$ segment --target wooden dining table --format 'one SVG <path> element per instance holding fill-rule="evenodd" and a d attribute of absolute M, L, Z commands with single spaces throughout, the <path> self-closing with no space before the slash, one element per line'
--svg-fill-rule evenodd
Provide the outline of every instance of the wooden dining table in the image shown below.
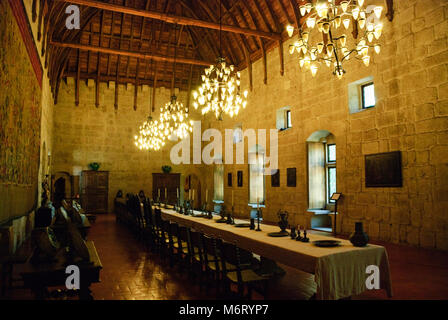
<path fill-rule="evenodd" d="M 351 297 L 360 294 L 368 289 L 366 283 L 370 275 L 369 266 L 375 266 L 379 273 L 380 288 L 387 292 L 388 297 L 392 297 L 392 289 L 389 264 L 386 249 L 382 246 L 370 244 L 364 247 L 356 247 L 346 240 L 318 234 L 308 234 L 309 243 L 294 240 L 289 237 L 272 237 L 267 234 L 280 231 L 279 227 L 265 224 L 260 224 L 261 231 L 250 230 L 249 228 L 242 228 L 229 224 L 215 222 L 222 217 L 214 215 L 212 220 L 202 217 L 200 212 L 195 212 L 196 216 L 180 214 L 171 209 L 161 208 L 162 218 L 186 226 L 203 233 L 217 237 L 229 242 L 234 242 L 240 247 L 261 256 L 314 275 L 314 279 L 317 286 L 316 299 L 325 300 L 334 300 Z M 335 240 L 340 241 L 340 245 L 336 247 L 317 247 L 313 242 L 319 240 Z M 235 219 L 235 223 L 247 223 L 247 221 Z"/>

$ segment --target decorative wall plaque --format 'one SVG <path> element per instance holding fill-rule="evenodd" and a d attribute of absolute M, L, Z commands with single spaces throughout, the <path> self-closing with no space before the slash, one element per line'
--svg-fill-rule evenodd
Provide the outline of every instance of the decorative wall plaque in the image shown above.
<path fill-rule="evenodd" d="M 232 173 L 228 173 L 228 187 L 232 187 L 232 179 L 233 181 L 232 177 Z"/>
<path fill-rule="evenodd" d="M 366 187 L 402 187 L 402 176 L 401 153 L 400 151 L 391 152 L 385 153 L 366 155 L 365 158 L 365 175 Z"/>
<path fill-rule="evenodd" d="M 271 175 L 271 187 L 280 187 L 280 171 L 278 168 L 274 174 L 274 169 Z"/>
<path fill-rule="evenodd" d="M 296 168 L 287 168 L 287 186 L 290 187 L 296 187 Z"/>
<path fill-rule="evenodd" d="M 237 183 L 238 187 L 242 187 L 243 185 L 243 171 L 238 171 L 237 174 Z"/>

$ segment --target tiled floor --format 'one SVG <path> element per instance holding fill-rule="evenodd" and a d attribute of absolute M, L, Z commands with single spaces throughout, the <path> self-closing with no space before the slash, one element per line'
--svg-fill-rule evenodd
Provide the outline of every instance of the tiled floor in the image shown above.
<path fill-rule="evenodd" d="M 91 288 L 95 299 L 217 299 L 214 290 L 207 292 L 199 287 L 196 281 L 190 280 L 186 272 L 181 272 L 176 268 L 170 269 L 168 265 L 162 262 L 158 255 L 150 253 L 137 241 L 126 227 L 116 224 L 114 215 L 110 214 L 98 217 L 89 234 L 89 240 L 94 240 L 97 249 L 103 264 L 103 269 L 101 273 L 101 283 L 93 284 Z M 382 243 L 377 243 L 386 246 L 389 255 L 394 293 L 393 299 L 448 299 L 448 252 L 421 249 Z M 279 279 L 271 286 L 268 299 L 309 299 L 315 291 L 315 286 L 312 275 L 304 273 L 289 267 L 281 266 L 288 272 L 285 276 Z M 387 299 L 385 291 L 368 291 L 352 299 Z M 25 299 L 32 298 L 27 290 L 17 289 L 8 294 L 9 299 Z M 262 298 L 255 294 L 254 298 Z"/>

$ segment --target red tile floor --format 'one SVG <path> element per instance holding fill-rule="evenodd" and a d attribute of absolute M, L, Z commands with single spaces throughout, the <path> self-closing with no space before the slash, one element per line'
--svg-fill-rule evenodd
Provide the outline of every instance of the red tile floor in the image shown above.
<path fill-rule="evenodd" d="M 99 215 L 89 234 L 89 239 L 94 241 L 103 265 L 103 269 L 101 273 L 101 283 L 93 284 L 91 288 L 95 299 L 161 300 L 178 299 L 176 300 L 217 299 L 213 289 L 209 292 L 199 286 L 196 281 L 190 279 L 187 274 L 176 268 L 171 269 L 157 254 L 148 252 L 134 237 L 126 227 L 116 223 L 114 214 Z M 448 299 L 448 252 L 423 249 L 385 243 L 374 242 L 386 247 L 390 262 L 392 282 L 394 293 L 393 299 Z M 308 299 L 313 295 L 315 288 L 313 276 L 283 265 L 286 275 L 275 281 L 270 288 L 268 299 L 290 299 L 299 300 Z M 351 299 L 388 299 L 384 290 L 366 292 Z M 8 293 L 8 299 L 31 299 L 30 291 L 22 289 L 14 289 Z M 254 294 L 255 299 L 262 298 Z M 19 267 L 14 272 L 19 273 Z"/>

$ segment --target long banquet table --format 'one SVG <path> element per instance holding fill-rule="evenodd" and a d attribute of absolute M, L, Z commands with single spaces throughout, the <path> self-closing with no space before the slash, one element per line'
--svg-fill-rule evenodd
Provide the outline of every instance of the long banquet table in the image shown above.
<path fill-rule="evenodd" d="M 216 215 L 212 220 L 178 213 L 174 210 L 161 208 L 162 216 L 165 220 L 169 220 L 230 242 L 236 242 L 238 246 L 264 257 L 294 268 L 313 274 L 317 285 L 316 299 L 332 300 L 350 297 L 361 293 L 367 290 L 366 279 L 370 274 L 365 273 L 367 266 L 373 265 L 378 266 L 380 273 L 380 289 L 384 289 L 390 298 L 392 294 L 388 257 L 385 248 L 381 246 L 369 244 L 365 247 L 355 247 L 347 240 L 314 234 L 307 234 L 311 242 L 307 243 L 293 240 L 289 237 L 269 237 L 268 233 L 280 231 L 278 227 L 264 224 L 260 224 L 262 231 L 257 231 L 246 228 L 239 228 L 229 224 L 221 223 L 216 223 Z M 341 240 L 341 246 L 329 248 L 317 247 L 311 243 L 316 240 L 331 240 Z M 235 223 L 247 222 L 235 219 Z"/>

